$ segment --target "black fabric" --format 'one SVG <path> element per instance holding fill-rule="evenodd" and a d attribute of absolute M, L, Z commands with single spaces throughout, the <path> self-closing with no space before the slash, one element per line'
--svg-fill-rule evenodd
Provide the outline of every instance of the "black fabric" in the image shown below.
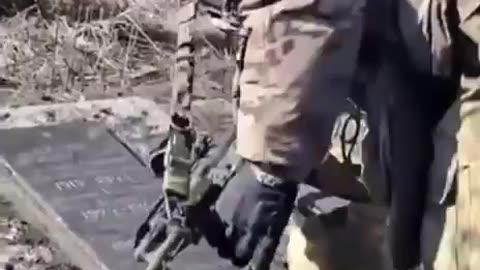
<path fill-rule="evenodd" d="M 414 65 L 404 41 L 399 27 L 398 6 L 400 2 L 393 0 L 367 0 L 365 28 L 359 54 L 359 77 L 354 85 L 352 97 L 367 113 L 370 124 L 379 125 L 381 117 L 387 117 L 388 127 L 388 152 L 378 153 L 387 159 L 389 164 L 383 164 L 388 188 L 388 202 L 390 206 L 388 232 L 390 248 L 394 266 L 398 270 L 414 268 L 420 261 L 420 233 L 426 195 L 427 174 L 433 154 L 432 135 L 433 129 L 453 101 L 456 94 L 456 83 L 453 79 L 436 77 L 418 71 Z M 376 83 L 379 74 L 388 76 L 394 83 L 389 87 L 373 92 L 368 88 Z M 379 126 L 370 126 L 370 132 L 375 132 L 374 137 L 379 138 Z M 386 104 L 368 104 L 368 99 L 386 102 Z M 383 94 L 385 97 L 372 99 L 371 95 Z M 369 108 L 369 106 L 385 106 L 383 110 Z M 385 68 L 389 69 L 386 73 Z"/>
<path fill-rule="evenodd" d="M 389 109 L 388 116 L 390 155 L 390 164 L 388 164 L 390 187 L 389 238 L 392 257 L 395 268 L 400 270 L 413 268 L 420 263 L 420 252 L 421 226 L 424 212 L 427 189 L 428 172 L 433 156 L 433 129 L 446 111 L 455 94 L 455 83 L 445 78 L 435 77 L 429 74 L 423 74 L 416 71 L 409 57 L 409 53 L 405 46 L 401 36 L 398 24 L 398 2 L 394 2 L 391 9 L 391 39 L 386 39 L 385 57 L 387 61 L 393 63 L 393 71 L 398 81 L 404 84 L 402 88 L 391 93 L 393 102 Z"/>

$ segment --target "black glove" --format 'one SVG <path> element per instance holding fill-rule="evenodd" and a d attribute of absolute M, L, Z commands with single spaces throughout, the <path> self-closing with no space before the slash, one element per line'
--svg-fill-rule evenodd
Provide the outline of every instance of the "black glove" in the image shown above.
<path fill-rule="evenodd" d="M 237 174 L 226 187 L 219 201 L 220 208 L 225 208 L 223 212 L 230 211 L 229 216 L 226 220 L 227 225 L 225 246 L 218 249 L 220 256 L 231 260 L 234 265 L 242 267 L 248 264 L 250 269 L 260 270 L 269 269 L 281 237 L 290 217 L 298 190 L 298 184 L 291 181 L 286 181 L 280 178 L 263 172 L 259 175 L 254 173 L 254 165 L 246 161 L 238 170 Z"/>

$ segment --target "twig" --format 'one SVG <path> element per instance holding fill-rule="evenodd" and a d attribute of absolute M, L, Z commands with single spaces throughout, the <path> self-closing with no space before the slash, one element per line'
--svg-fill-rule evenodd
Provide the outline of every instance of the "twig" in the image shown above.
<path fill-rule="evenodd" d="M 120 14 L 125 17 L 132 25 L 136 27 L 138 32 L 145 38 L 156 52 L 157 53 L 162 53 L 160 49 L 158 48 L 154 42 L 145 32 L 135 21 L 131 16 L 125 13 Z"/>
<path fill-rule="evenodd" d="M 133 47 L 135 46 L 136 42 L 136 37 L 138 32 L 136 30 L 132 25 L 130 28 L 131 32 L 129 35 L 129 37 L 134 37 L 135 35 L 135 38 L 129 38 L 125 54 L 124 63 L 123 68 L 121 74 L 121 87 L 123 88 L 125 84 L 124 85 L 125 82 L 124 81 L 126 73 L 128 70 L 128 66 L 129 56 Z"/>
<path fill-rule="evenodd" d="M 51 84 L 50 88 L 47 89 L 47 93 L 51 95 L 51 91 L 54 86 L 54 82 L 56 75 L 56 62 L 58 55 L 58 45 L 59 25 L 59 20 L 58 16 L 55 16 L 55 26 L 54 45 L 54 56 L 52 65 L 51 80 Z"/>

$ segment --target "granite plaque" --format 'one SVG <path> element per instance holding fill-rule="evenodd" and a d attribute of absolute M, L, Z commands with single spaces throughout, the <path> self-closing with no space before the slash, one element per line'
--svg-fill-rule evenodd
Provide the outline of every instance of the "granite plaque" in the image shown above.
<path fill-rule="evenodd" d="M 148 170 L 128 147 L 128 143 L 122 143 L 102 124 L 79 122 L 54 126 L 0 130 L 0 153 L 5 159 L 9 174 L 2 170 L 2 178 L 8 178 L 24 195 L 23 200 L 39 219 L 49 234 L 72 259 L 72 261 L 84 270 L 143 270 L 147 265 L 135 261 L 133 257 L 133 239 L 137 228 L 144 220 L 151 205 L 157 200 L 161 190 L 161 180 L 157 178 Z M 171 265 L 172 270 L 237 269 L 228 262 L 218 257 L 216 251 L 209 247 L 204 241 L 197 246 L 192 246 L 185 250 Z M 275 269 L 281 269 L 280 259 L 276 264 Z"/>

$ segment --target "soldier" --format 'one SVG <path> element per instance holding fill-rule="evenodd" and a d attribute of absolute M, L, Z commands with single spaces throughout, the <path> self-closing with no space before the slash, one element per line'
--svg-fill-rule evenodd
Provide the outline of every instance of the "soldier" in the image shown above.
<path fill-rule="evenodd" d="M 244 25 L 252 29 L 244 61 L 245 68 L 241 77 L 241 95 L 238 116 L 238 135 L 237 145 L 238 153 L 250 163 L 239 172 L 244 187 L 237 188 L 240 197 L 234 211 L 232 224 L 227 233 L 230 247 L 221 248 L 222 255 L 231 258 L 236 265 L 251 264 L 253 269 L 267 269 L 272 259 L 281 234 L 288 222 L 300 182 L 305 182 L 312 169 L 325 157 L 330 145 L 331 135 L 335 119 L 344 107 L 345 101 L 350 93 L 363 27 L 365 1 L 339 0 L 283 0 L 272 3 L 256 2 L 243 2 L 242 7 L 247 16 Z"/>
<path fill-rule="evenodd" d="M 480 269 L 480 245 L 478 239 L 480 231 L 480 223 L 477 206 L 480 198 L 478 194 L 480 175 L 480 157 L 478 149 L 480 149 L 479 71 L 480 65 L 479 49 L 480 39 L 480 17 L 479 2 L 474 0 L 464 0 L 450 1 L 430 0 L 424 15 L 431 30 L 428 37 L 434 53 L 434 63 L 438 72 L 451 76 L 458 80 L 457 98 L 439 125 L 436 131 L 437 139 L 434 163 L 431 170 L 430 197 L 430 203 L 424 218 L 424 236 L 423 258 L 427 269 L 441 270 L 446 269 Z"/>
<path fill-rule="evenodd" d="M 330 146 L 332 129 L 336 118 L 350 93 L 350 87 L 356 64 L 362 29 L 364 0 L 281 0 L 276 2 L 248 1 L 241 3 L 241 8 L 246 17 L 243 25 L 251 29 L 244 60 L 244 69 L 240 77 L 241 93 L 237 124 L 237 153 L 249 162 L 237 173 L 242 179 L 242 186 L 237 188 L 238 202 L 234 207 L 230 226 L 227 230 L 227 245 L 218 249 L 221 255 L 230 258 L 234 264 L 241 266 L 249 264 L 252 269 L 268 269 L 276 250 L 281 235 L 289 220 L 298 190 L 298 184 L 305 181 L 319 161 L 324 159 Z"/>
<path fill-rule="evenodd" d="M 244 25 L 253 29 L 247 45 L 244 70 L 241 79 L 241 96 L 238 117 L 238 153 L 249 162 L 238 174 L 243 180 L 242 186 L 235 189 L 238 198 L 227 233 L 228 245 L 220 250 L 223 256 L 228 257 L 237 265 L 249 264 L 254 269 L 268 269 L 281 235 L 291 214 L 299 183 L 312 179 L 311 175 L 319 160 L 327 160 L 333 125 L 347 97 L 357 95 L 350 92 L 358 59 L 360 43 L 365 21 L 365 1 L 339 0 L 282 0 L 274 2 L 247 1 L 242 3 L 243 10 L 247 16 Z M 390 237 L 395 269 L 411 269 L 419 263 L 420 222 L 423 211 L 424 187 L 426 183 L 430 140 L 428 132 L 433 121 L 429 115 L 421 110 L 426 99 L 415 96 L 416 90 L 429 89 L 429 65 L 427 65 L 425 83 L 420 84 L 421 89 L 406 84 L 385 98 L 370 101 L 369 110 L 374 111 L 376 107 L 384 108 L 374 114 L 371 124 L 376 142 L 383 149 L 379 153 L 380 158 L 388 158 L 385 179 L 390 181 L 391 193 L 387 195 L 387 201 L 390 205 Z M 395 49 L 395 41 L 385 44 L 384 54 L 392 59 L 383 60 L 384 76 L 379 76 L 378 89 L 389 89 L 392 80 L 414 82 L 422 76 L 399 75 L 414 63 L 425 59 L 418 59 L 418 54 L 409 55 L 414 60 L 406 66 L 397 55 L 406 56 Z M 388 119 L 383 119 L 390 97 L 397 100 Z M 382 12 L 377 20 L 381 22 L 394 13 Z M 309 181 L 309 184 L 322 188 L 321 184 Z M 402 108 L 407 116 L 399 116 Z M 406 47 L 417 43 L 407 41 Z M 406 118 L 416 119 L 412 124 Z M 393 154 L 388 156 L 388 146 Z M 388 140 L 383 139 L 385 130 Z M 388 132 L 396 135 L 389 138 Z M 405 129 L 411 132 L 405 136 Z"/>

